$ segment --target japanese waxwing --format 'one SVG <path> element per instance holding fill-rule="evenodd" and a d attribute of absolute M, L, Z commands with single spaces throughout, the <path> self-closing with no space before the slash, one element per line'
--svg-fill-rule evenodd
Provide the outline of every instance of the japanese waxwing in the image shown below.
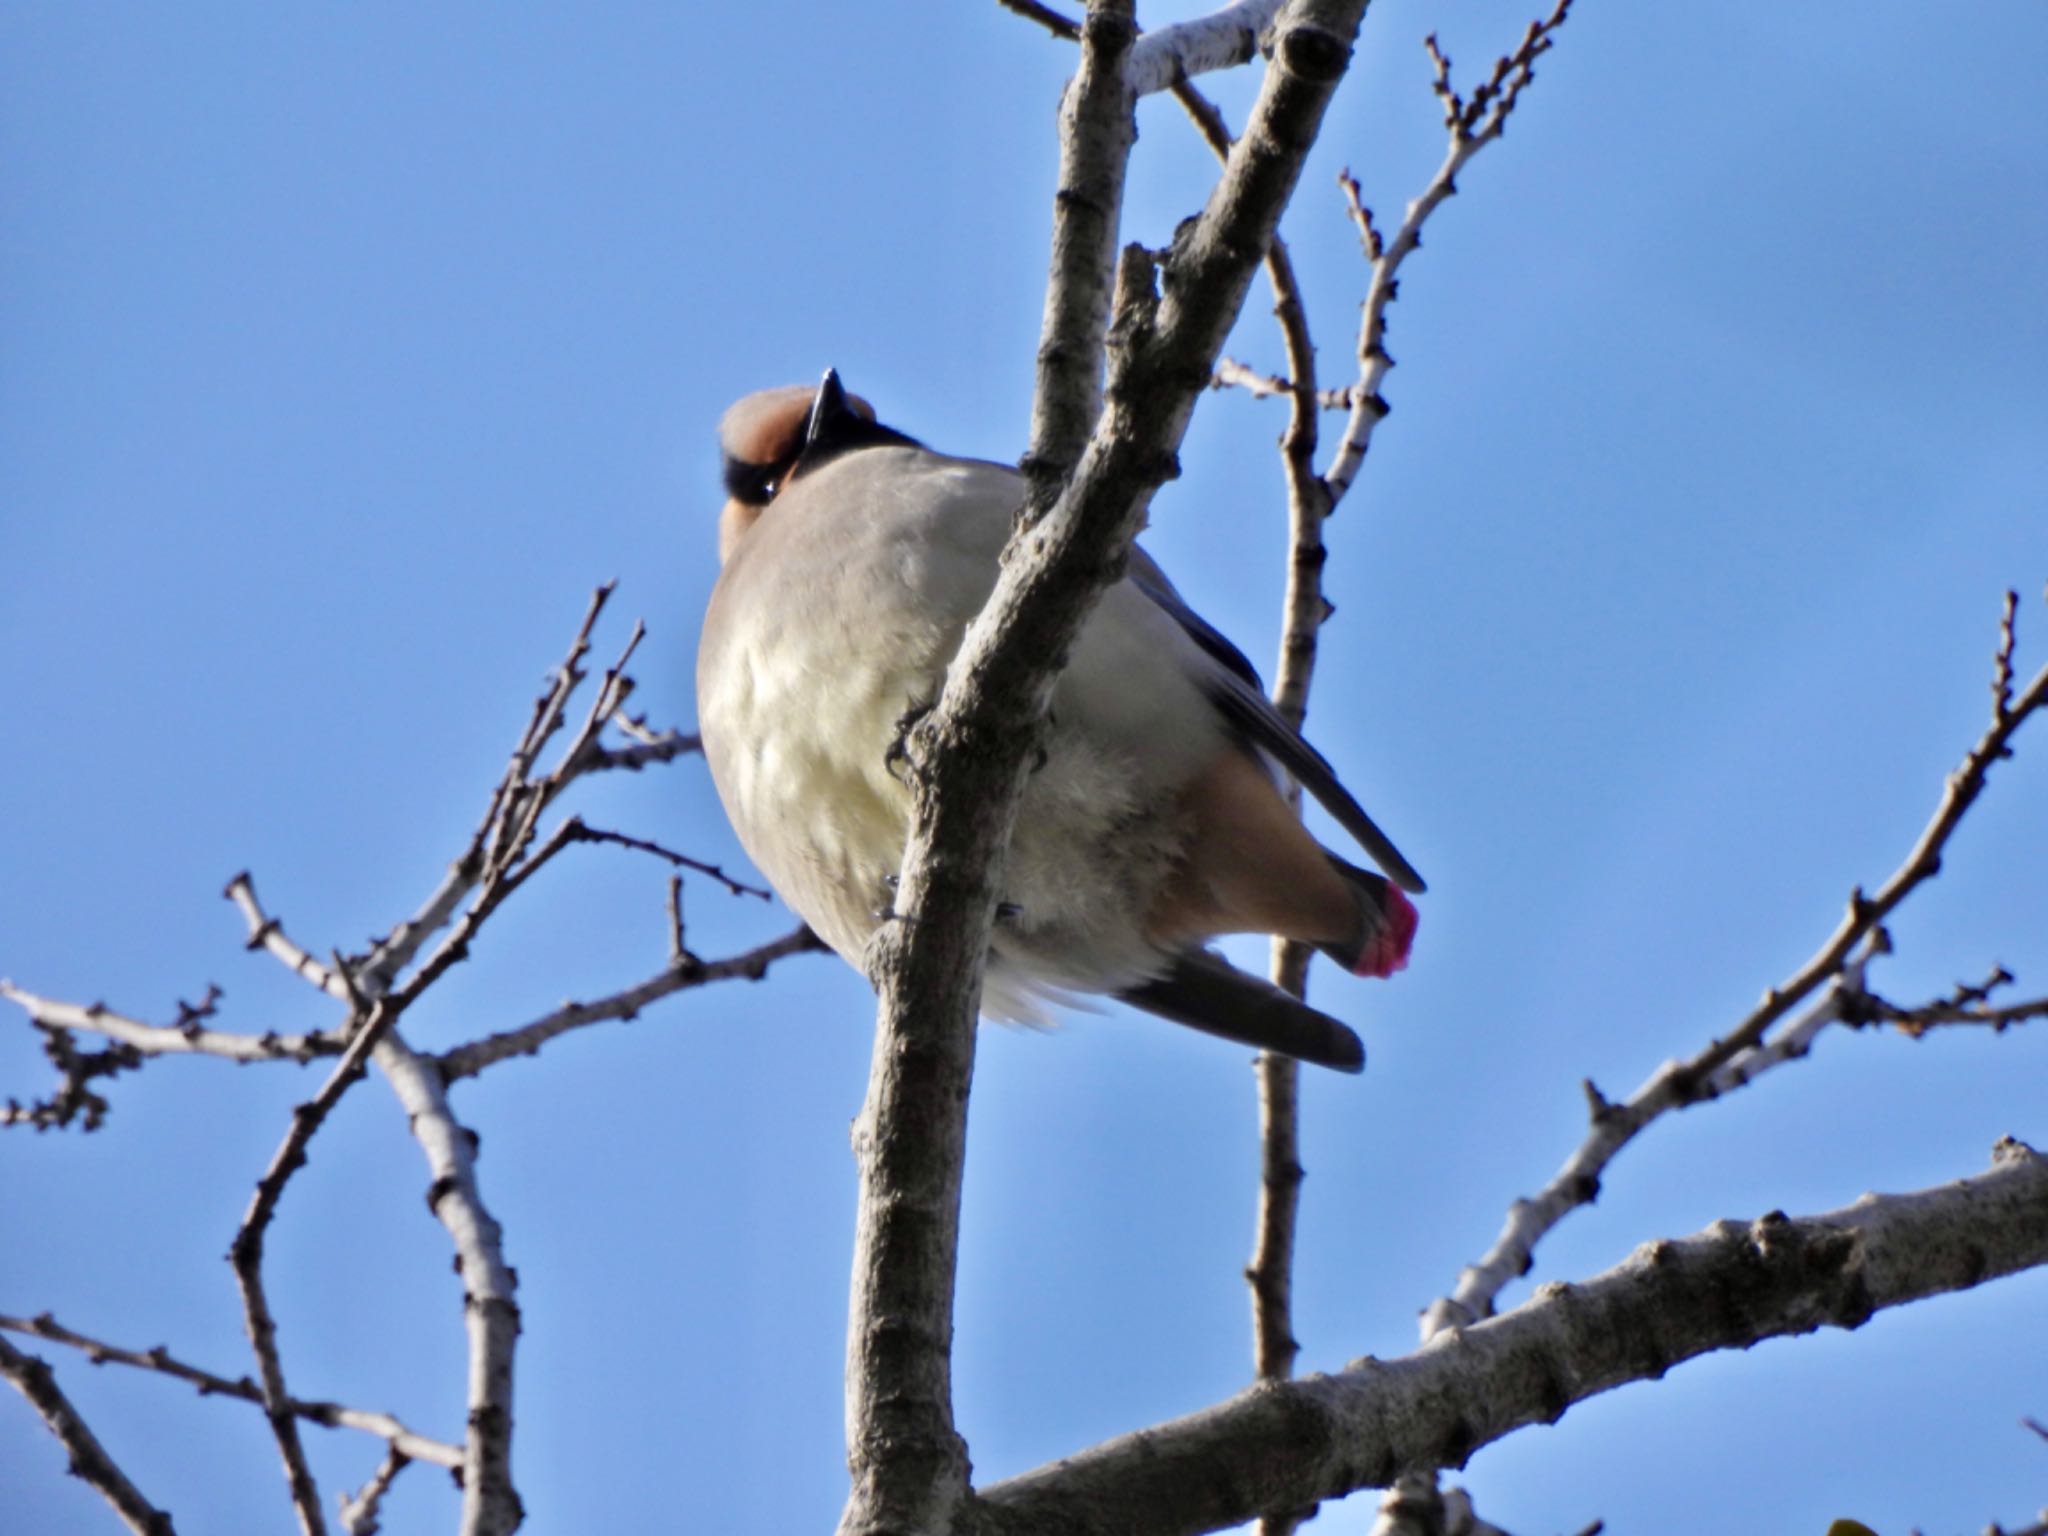
<path fill-rule="evenodd" d="M 1107 993 L 1179 1023 L 1325 1066 L 1360 1071 L 1365 1052 L 1353 1031 L 1202 947 L 1221 933 L 1265 932 L 1311 943 L 1358 975 L 1387 976 L 1407 964 L 1423 882 L 1316 753 L 1268 704 L 1251 663 L 1185 604 L 1152 559 L 1134 547 L 1126 575 L 1101 595 L 1054 690 L 1043 757 L 1022 794 L 981 999 L 987 1016 L 1035 1023 L 1074 993 Z M 720 423 L 727 491 L 718 533 L 722 570 L 708 605 L 696 667 L 700 730 L 715 786 L 749 856 L 819 936 L 858 969 L 868 940 L 890 911 L 912 803 L 891 756 L 907 716 L 936 700 L 965 630 L 992 591 L 1025 483 L 1009 466 L 943 455 L 888 427 L 830 371 L 819 386 L 767 390 L 738 401 Z M 1283 770 L 1321 802 L 1385 875 L 1354 866 L 1311 839 L 1275 783 Z"/>

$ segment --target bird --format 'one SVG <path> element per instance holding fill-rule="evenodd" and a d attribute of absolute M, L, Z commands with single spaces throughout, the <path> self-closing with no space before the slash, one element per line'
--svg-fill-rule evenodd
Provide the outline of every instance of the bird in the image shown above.
<path fill-rule="evenodd" d="M 1424 882 L 1316 752 L 1269 702 L 1250 661 L 1190 608 L 1154 560 L 1134 545 L 1124 575 L 1102 592 L 1053 690 L 1042 748 L 1021 797 L 985 966 L 981 1011 L 993 1019 L 1036 1024 L 1102 993 L 1183 1025 L 1341 1071 L 1363 1070 L 1364 1046 L 1348 1025 L 1229 963 L 1207 941 L 1229 933 L 1267 933 L 1310 943 L 1355 974 L 1385 978 L 1408 964 Z M 938 698 L 965 631 L 992 591 L 1026 484 L 1014 467 L 939 453 L 888 425 L 830 369 L 818 385 L 760 390 L 734 403 L 718 425 L 726 496 L 717 528 L 720 569 L 704 617 L 696 670 L 699 731 L 716 791 L 747 855 L 811 930 L 855 967 L 891 909 L 912 807 L 901 758 L 906 725 Z M 1293 777 L 1379 867 L 1368 871 L 1316 843 L 1285 796 L 1282 775 Z"/>

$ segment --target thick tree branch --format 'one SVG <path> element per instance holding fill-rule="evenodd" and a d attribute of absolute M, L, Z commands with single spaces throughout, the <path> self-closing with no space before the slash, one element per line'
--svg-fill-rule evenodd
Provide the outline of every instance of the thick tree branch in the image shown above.
<path fill-rule="evenodd" d="M 1060 168 L 1053 215 L 1051 269 L 1042 319 L 1030 443 L 1021 465 L 1027 477 L 1027 510 L 1034 517 L 1050 507 L 1071 474 L 1099 416 L 1102 358 L 1126 168 L 1136 129 L 1121 67 L 1136 32 L 1132 0 L 1095 0 L 1081 30 L 1081 61 L 1062 98 L 1059 116 Z"/>
<path fill-rule="evenodd" d="M 867 958 L 880 997 L 871 1087 L 855 1132 L 862 1179 L 849 1348 L 848 1434 L 854 1483 L 841 1531 L 929 1531 L 945 1528 L 966 1496 L 966 1455 L 950 1419 L 950 1330 L 966 1105 L 982 969 L 1010 827 L 1053 680 L 1100 589 L 1117 576 L 1151 493 L 1168 475 L 1196 393 L 1205 383 L 1346 63 L 1364 0 L 1305 0 L 1289 8 L 1254 116 L 1203 213 L 1168 257 L 1164 300 L 1153 296 L 1153 259 L 1129 249 L 1119 267 L 1106 406 L 1074 474 L 1049 512 L 1017 533 L 995 593 L 966 636 L 936 708 L 909 736 L 914 815 L 893 919 L 878 932 Z"/>
<path fill-rule="evenodd" d="M 1922 1192 L 1864 1198 L 1841 1210 L 1795 1220 L 1774 1212 L 1747 1223 L 1720 1222 L 1689 1238 L 1646 1243 L 1614 1270 L 1578 1285 L 1546 1284 L 1524 1305 L 1485 1322 L 1449 1331 L 1400 1361 L 1362 1360 L 1335 1374 L 1258 1387 L 1207 1410 L 1112 1441 L 983 1491 L 981 1532 L 1011 1536 L 1191 1536 L 1245 1521 L 1262 1509 L 1312 1502 L 1388 1484 L 1405 1472 L 1460 1466 L 1477 1450 L 1523 1425 L 1555 1421 L 1575 1402 L 1629 1382 L 1653 1379 L 1690 1357 L 1828 1326 L 1854 1329 L 1881 1310 L 2048 1264 L 2048 1159 L 2009 1139 L 1995 1148 L 1990 1172 Z"/>

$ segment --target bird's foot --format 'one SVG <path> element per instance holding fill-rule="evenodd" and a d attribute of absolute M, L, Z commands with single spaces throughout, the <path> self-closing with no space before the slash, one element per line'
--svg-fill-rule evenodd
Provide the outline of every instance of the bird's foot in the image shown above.
<path fill-rule="evenodd" d="M 892 740 L 884 755 L 884 770 L 900 782 L 907 784 L 907 771 L 911 765 L 908 743 L 911 732 L 935 707 L 936 699 L 912 701 L 910 706 L 897 720 Z"/>

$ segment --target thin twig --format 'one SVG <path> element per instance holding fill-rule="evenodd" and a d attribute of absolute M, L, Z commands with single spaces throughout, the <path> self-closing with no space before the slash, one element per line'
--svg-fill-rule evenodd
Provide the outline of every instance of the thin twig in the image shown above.
<path fill-rule="evenodd" d="M 1279 397 L 1292 398 L 1298 390 L 1293 381 L 1278 374 L 1262 373 L 1241 362 L 1226 356 L 1218 361 L 1211 379 L 1212 389 L 1241 388 L 1256 399 Z M 1354 403 L 1354 391 L 1349 386 L 1338 388 L 1319 388 L 1313 391 L 1318 408 L 1325 411 L 1349 411 Z"/>
<path fill-rule="evenodd" d="M 37 1026 L 96 1033 L 148 1055 L 205 1054 L 239 1062 L 293 1061 L 302 1064 L 319 1057 L 340 1054 L 347 1040 L 341 1030 L 292 1035 L 248 1035 L 202 1027 L 195 1021 L 169 1025 L 152 1025 L 118 1013 L 97 1002 L 83 1005 L 42 997 L 0 979 L 0 997 L 19 1005 Z"/>
<path fill-rule="evenodd" d="M 1420 195 L 1408 205 L 1403 221 L 1390 240 L 1383 237 L 1362 200 L 1359 184 L 1347 171 L 1338 177 L 1371 267 L 1358 341 L 1359 375 L 1351 390 L 1353 402 L 1343 438 L 1325 476 L 1333 503 L 1341 500 L 1357 476 L 1377 424 L 1390 410 L 1379 389 L 1394 360 L 1385 349 L 1386 313 L 1398 290 L 1397 275 L 1404 260 L 1420 245 L 1423 226 L 1438 206 L 1455 192 L 1457 174 L 1480 149 L 1500 137 L 1521 93 L 1533 81 L 1535 61 L 1552 46 L 1552 37 L 1568 16 L 1571 0 L 1558 0 L 1548 17 L 1531 23 L 1518 48 L 1499 60 L 1468 103 L 1450 86 L 1449 63 L 1432 36 L 1425 42 L 1436 71 L 1432 87 L 1444 104 L 1449 141 L 1445 158 Z"/>
<path fill-rule="evenodd" d="M 1043 26 L 1057 38 L 1070 41 L 1078 40 L 1080 33 L 1079 23 L 1037 0 L 996 0 L 1001 7 Z"/>
<path fill-rule="evenodd" d="M 687 966 L 700 963 L 688 949 L 685 940 L 685 928 L 683 910 L 683 883 L 680 876 L 671 876 L 668 882 L 665 907 L 668 919 L 670 946 L 670 969 L 677 972 Z"/>
<path fill-rule="evenodd" d="M 398 1475 L 409 1462 L 408 1458 L 394 1447 L 390 1450 L 370 1480 L 353 1496 L 343 1495 L 340 1499 L 338 1518 L 347 1536 L 375 1536 L 380 1529 L 379 1510 L 383 1498 Z"/>
<path fill-rule="evenodd" d="M 265 912 L 258 901 L 250 874 L 244 870 L 230 880 L 222 894 L 243 913 L 250 930 L 245 946 L 251 950 L 264 949 L 307 982 L 335 999 L 353 1007 L 360 997 L 353 982 L 344 980 L 335 970 L 284 934 L 281 919 Z"/>
<path fill-rule="evenodd" d="M 721 867 L 676 852 L 656 842 L 609 830 L 591 827 L 579 820 L 574 818 L 573 841 L 609 844 L 647 853 L 668 862 L 673 867 L 688 869 L 718 881 L 736 896 L 752 896 L 766 901 L 771 899 L 771 892 L 752 886 L 726 874 Z"/>
<path fill-rule="evenodd" d="M 0 1108 L 0 1126 L 29 1125 L 39 1131 L 65 1128 L 77 1122 L 87 1134 L 100 1129 L 110 1108 L 109 1100 L 91 1086 L 96 1081 L 110 1080 L 121 1072 L 139 1067 L 145 1059 L 143 1053 L 128 1045 L 117 1042 L 100 1051 L 79 1050 L 71 1030 L 31 1020 L 41 1027 L 45 1054 L 59 1073 L 59 1087 L 49 1096 L 25 1106 L 10 1096 Z"/>
<path fill-rule="evenodd" d="M 1867 985 L 1842 999 L 1842 1022 L 1852 1027 L 1892 1024 L 1916 1038 L 1937 1027 L 1958 1025 L 1988 1027 L 1996 1034 L 2016 1024 L 2048 1016 L 2048 998 L 2037 998 L 2015 1003 L 1994 1004 L 1991 999 L 2000 989 L 2012 985 L 2016 978 L 2000 964 L 1981 983 L 1959 983 L 1948 995 L 1910 1008 L 1897 1005 L 1871 991 Z"/>
<path fill-rule="evenodd" d="M 152 1505 L 118 1466 L 58 1386 L 52 1368 L 40 1358 L 20 1351 L 0 1336 L 0 1375 L 14 1385 L 36 1410 L 70 1457 L 70 1471 L 102 1494 L 130 1530 L 141 1536 L 175 1536 L 171 1516 Z"/>
<path fill-rule="evenodd" d="M 47 1312 L 28 1318 L 0 1314 L 0 1329 L 18 1332 L 78 1349 L 94 1364 L 117 1363 L 167 1376 L 193 1386 L 203 1396 L 221 1396 L 262 1405 L 262 1389 L 247 1376 L 231 1378 L 175 1358 L 162 1345 L 144 1350 L 128 1349 L 69 1329 Z M 286 1402 L 293 1415 L 323 1427 L 354 1429 L 380 1438 L 409 1458 L 452 1468 L 460 1465 L 461 1451 L 451 1444 L 419 1434 L 388 1413 L 352 1408 L 333 1402 L 292 1398 Z"/>
<path fill-rule="evenodd" d="M 648 766 L 668 763 L 680 757 L 702 752 L 701 736 L 672 731 L 642 735 L 636 733 L 635 723 L 620 717 L 613 722 L 622 733 L 634 738 L 633 744 L 625 747 L 592 746 L 586 750 L 580 765 L 582 773 L 615 770 L 636 772 Z"/>
<path fill-rule="evenodd" d="M 432 1059 L 448 1083 L 473 1076 L 495 1063 L 516 1057 L 535 1055 L 546 1042 L 572 1030 L 608 1020 L 629 1020 L 655 1001 L 679 991 L 725 979 L 761 980 L 773 963 L 785 957 L 824 949 L 807 927 L 799 927 L 780 938 L 726 959 L 706 961 L 687 955 L 647 981 L 591 1002 L 565 1004 L 526 1025 L 459 1045 Z"/>
<path fill-rule="evenodd" d="M 1947 779 L 1937 809 L 1902 863 L 1873 895 L 1853 890 L 1843 921 L 1811 959 L 1765 997 L 1734 1029 L 1687 1060 L 1664 1064 L 1625 1102 L 1612 1104 L 1587 1084 L 1592 1124 L 1585 1140 L 1535 1199 L 1516 1201 L 1496 1242 L 1479 1261 L 1462 1272 L 1451 1296 L 1434 1301 L 1421 1316 L 1423 1337 L 1490 1315 L 1501 1288 L 1530 1269 L 1535 1245 L 1570 1211 L 1595 1199 L 1606 1165 L 1646 1126 L 1666 1113 L 1738 1088 L 1777 1064 L 1803 1057 L 1818 1032 L 1872 1005 L 1863 975 L 1870 960 L 1889 948 L 1882 924 L 1900 903 L 1938 872 L 1947 843 L 1983 790 L 1991 765 L 2010 754 L 2012 737 L 2028 717 L 2048 706 L 2048 666 L 2044 666 L 2015 698 L 2002 697 L 1990 725 Z M 2009 653 L 2001 641 L 2000 666 L 2009 666 Z"/>
<path fill-rule="evenodd" d="M 537 700 L 534 714 L 512 755 L 507 770 L 473 846 L 484 854 L 484 869 L 504 868 L 518 858 L 545 803 L 531 779 L 532 766 L 564 721 L 567 703 L 587 676 L 581 666 L 590 649 L 593 627 L 617 584 L 608 581 L 596 589 L 564 662 L 551 674 L 550 685 Z"/>
<path fill-rule="evenodd" d="M 1283 638 L 1272 693 L 1276 708 L 1297 730 L 1304 721 L 1317 653 L 1317 634 L 1329 608 L 1320 582 L 1326 554 L 1321 532 L 1330 500 L 1314 468 L 1318 403 L 1314 351 L 1299 288 L 1286 245 L 1276 232 L 1268 245 L 1264 264 L 1292 381 L 1285 386 L 1291 401 L 1289 428 L 1280 441 L 1289 519 L 1290 555 L 1282 611 Z M 1253 1255 L 1245 1273 L 1252 1300 L 1255 1376 L 1263 1382 L 1290 1377 L 1299 1349 L 1292 1318 L 1292 1278 L 1301 1186 L 1305 1177 L 1299 1151 L 1299 1067 L 1291 1058 L 1265 1051 L 1256 1062 L 1260 1116 L 1261 1176 Z M 1184 79 L 1173 92 L 1215 154 L 1227 163 L 1233 141 L 1219 110 Z M 1298 997 L 1304 996 L 1311 952 L 1307 946 L 1275 940 L 1270 973 L 1276 985 Z M 1315 1511 L 1307 1508 L 1267 1512 L 1260 1520 L 1259 1536 L 1289 1536 Z M 1299 787 L 1289 785 L 1289 800 L 1299 810 Z"/>
<path fill-rule="evenodd" d="M 305 1163 L 306 1148 L 338 1101 L 361 1076 L 372 1049 L 396 1017 L 396 1010 L 381 1001 L 357 1029 L 342 1057 L 313 1099 L 294 1108 L 291 1126 L 258 1184 L 228 1251 L 243 1303 L 245 1325 L 258 1366 L 264 1411 L 283 1460 L 292 1499 L 305 1536 L 323 1536 L 325 1528 L 318 1491 L 308 1464 L 284 1378 L 275 1318 L 269 1306 L 262 1270 L 265 1234 L 291 1175 Z M 258 933 L 276 932 L 277 924 L 260 920 Z M 254 911 L 253 891 L 248 900 Z"/>
<path fill-rule="evenodd" d="M 551 772 L 536 781 L 532 770 L 550 739 L 562 728 L 569 699 L 588 677 L 582 665 L 590 649 L 593 628 L 616 584 L 607 583 L 595 589 L 583 619 L 562 662 L 551 673 L 470 842 L 415 913 L 372 946 L 369 955 L 354 968 L 356 983 L 372 997 L 389 991 L 431 937 L 448 924 L 477 885 L 521 860 L 539 817 L 569 784 L 586 773 L 614 769 L 634 771 L 702 749 L 699 737 L 649 731 L 644 721 L 624 722 L 618 715 L 632 687 L 622 670 L 645 631 L 638 623 L 620 658 L 607 671 L 583 726 Z M 617 723 L 636 743 L 630 747 L 606 748 L 599 739 L 605 725 Z"/>

